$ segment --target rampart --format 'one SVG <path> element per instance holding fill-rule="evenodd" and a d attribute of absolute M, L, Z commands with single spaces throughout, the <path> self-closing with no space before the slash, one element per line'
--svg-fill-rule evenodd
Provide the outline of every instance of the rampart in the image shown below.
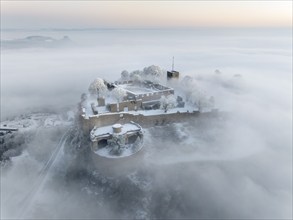
<path fill-rule="evenodd" d="M 141 99 L 144 103 L 146 101 L 157 100 L 159 99 L 163 96 L 167 96 L 173 94 L 174 94 L 174 90 L 170 89 L 170 90 L 163 91 L 159 91 L 145 94 L 141 94 L 137 96 L 137 99 Z"/>
<path fill-rule="evenodd" d="M 100 127 L 114 124 L 118 123 L 123 124 L 128 123 L 132 121 L 139 124 L 144 128 L 155 126 L 165 125 L 171 123 L 181 122 L 188 121 L 192 118 L 197 117 L 202 117 L 217 116 L 217 111 L 206 112 L 202 112 L 196 111 L 190 112 L 165 113 L 157 115 L 152 115 L 134 114 L 125 112 L 106 114 L 97 115 L 87 118 L 80 116 L 80 123 L 85 134 L 89 134 L 90 131 L 96 126 Z"/>

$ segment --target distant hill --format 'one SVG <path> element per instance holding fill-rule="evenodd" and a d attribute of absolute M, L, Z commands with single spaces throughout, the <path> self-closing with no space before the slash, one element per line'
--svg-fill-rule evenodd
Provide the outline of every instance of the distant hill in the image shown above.
<path fill-rule="evenodd" d="M 64 36 L 63 38 L 59 39 L 55 39 L 51 37 L 45 36 L 41 36 L 35 35 L 37 36 L 29 36 L 21 39 L 7 40 L 2 40 L 1 43 L 1 48 L 4 49 L 18 49 L 22 48 L 39 47 L 50 47 L 54 48 L 55 47 L 68 46 L 72 42 L 68 36 Z"/>

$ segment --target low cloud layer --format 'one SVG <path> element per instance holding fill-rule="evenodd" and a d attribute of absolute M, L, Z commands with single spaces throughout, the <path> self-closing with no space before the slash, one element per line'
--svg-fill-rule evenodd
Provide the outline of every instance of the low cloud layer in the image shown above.
<path fill-rule="evenodd" d="M 68 48 L 34 48 L 3 50 L 1 62 L 1 117 L 6 118 L 32 110 L 46 109 L 50 111 L 58 111 L 75 106 L 91 81 L 99 76 L 110 81 L 118 79 L 122 70 L 132 71 L 154 64 L 166 69 L 171 69 L 172 56 L 175 56 L 175 69 L 181 72 L 181 79 L 189 74 L 195 86 L 215 98 L 215 105 L 226 113 L 218 119 L 194 119 L 188 123 L 170 125 L 164 128 L 149 128 L 145 134 L 145 144 L 141 161 L 131 161 L 131 167 L 139 167 L 137 171 L 130 169 L 127 174 L 114 180 L 90 170 L 87 176 L 81 171 L 72 173 L 68 184 L 62 177 L 60 182 L 52 180 L 51 185 L 39 195 L 35 207 L 36 212 L 26 214 L 35 217 L 52 217 L 51 213 L 56 207 L 55 201 L 62 201 L 56 190 L 63 186 L 63 195 L 68 200 L 56 212 L 54 217 L 75 218 L 109 217 L 192 218 L 263 218 L 292 219 L 292 65 L 292 34 L 283 30 L 260 30 L 168 31 L 113 31 L 44 33 L 57 39 L 64 35 L 69 36 L 75 44 Z M 8 193 L 24 191 L 21 186 L 8 187 L 8 183 L 16 181 L 22 174 L 18 173 L 16 167 L 23 166 L 24 161 L 16 161 L 13 168 L 5 174 L 3 183 Z M 37 139 L 27 148 L 31 158 L 25 161 L 37 171 L 39 156 L 35 154 L 38 144 L 41 140 Z M 3 36 L 8 39 L 25 37 L 23 33 L 8 32 Z M 73 213 L 76 207 L 82 207 L 85 212 Z M 11 212 L 12 208 L 5 205 L 7 217 Z M 48 140 L 56 140 L 51 130 Z M 136 187 L 135 178 L 142 178 Z M 52 176 L 62 175 L 57 171 Z M 93 205 L 84 206 L 85 202 Z M 78 170 L 83 167 L 74 167 Z"/>

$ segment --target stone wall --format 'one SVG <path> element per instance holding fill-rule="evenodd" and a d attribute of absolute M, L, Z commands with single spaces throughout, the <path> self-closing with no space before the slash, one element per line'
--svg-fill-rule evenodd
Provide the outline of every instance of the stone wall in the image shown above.
<path fill-rule="evenodd" d="M 128 108 L 128 111 L 133 111 L 137 110 L 141 108 L 142 100 L 130 100 L 132 101 L 128 101 L 119 103 L 119 111 L 124 111 L 124 108 Z"/>
<path fill-rule="evenodd" d="M 118 103 L 111 103 L 113 104 L 109 104 L 109 108 L 110 112 L 117 112 L 118 110 Z"/>
<path fill-rule="evenodd" d="M 158 100 L 163 96 L 167 96 L 171 94 L 174 94 L 174 90 L 170 89 L 171 90 L 161 91 L 151 93 L 141 94 L 137 97 L 140 99 L 142 99 L 143 102 L 147 101 Z"/>
<path fill-rule="evenodd" d="M 118 113 L 99 115 L 91 117 L 90 116 L 88 120 L 80 116 L 80 123 L 82 127 L 85 134 L 89 134 L 90 131 L 96 126 L 100 127 L 110 125 L 117 123 L 123 124 L 128 123 L 131 121 L 137 123 L 144 128 L 155 126 L 166 125 L 164 124 L 173 123 L 187 121 L 194 117 L 205 116 L 213 116 L 217 114 L 217 112 L 209 112 L 201 113 L 197 111 L 192 112 L 187 112 L 179 113 L 181 112 L 173 113 L 168 113 L 157 115 L 146 115 L 138 114 L 136 115 L 124 112 L 122 113 Z"/>
<path fill-rule="evenodd" d="M 141 109 L 142 104 L 142 100 L 131 100 L 129 101 L 125 101 L 118 103 L 109 104 L 109 108 L 110 112 L 115 112 L 124 111 L 124 108 L 128 108 L 128 111 L 134 111 L 140 109 Z"/>

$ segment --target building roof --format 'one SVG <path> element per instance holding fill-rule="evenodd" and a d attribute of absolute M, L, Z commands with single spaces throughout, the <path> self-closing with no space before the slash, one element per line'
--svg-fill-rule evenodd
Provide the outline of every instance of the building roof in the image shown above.
<path fill-rule="evenodd" d="M 128 93 L 134 95 L 153 94 L 151 93 L 167 91 L 173 90 L 173 89 L 166 86 L 164 86 L 160 84 L 151 82 L 151 81 L 136 82 L 132 81 L 125 81 L 123 82 L 116 82 L 115 86 L 123 89 Z"/>
<path fill-rule="evenodd" d="M 114 133 L 113 130 L 114 127 L 120 128 L 121 126 L 121 132 L 117 134 L 125 134 L 129 132 L 138 131 L 142 130 L 141 129 L 141 127 L 135 123 L 127 123 L 123 125 L 120 124 L 116 124 L 108 126 L 100 127 L 94 127 L 90 133 L 91 140 L 94 141 L 97 139 L 99 139 L 101 137 L 106 137 L 111 135 Z"/>

